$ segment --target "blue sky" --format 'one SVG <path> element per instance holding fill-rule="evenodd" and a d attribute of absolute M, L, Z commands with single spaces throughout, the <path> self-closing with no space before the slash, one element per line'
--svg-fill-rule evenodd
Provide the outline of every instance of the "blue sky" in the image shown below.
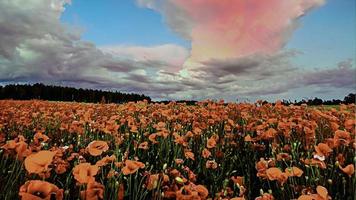
<path fill-rule="evenodd" d="M 355 52 L 356 40 L 356 0 L 271 0 L 267 1 L 255 0 L 123 0 L 12 0 L 0 2 L 0 76 L 0 84 L 13 83 L 34 83 L 57 84 L 77 87 L 102 89 L 145 94 L 156 100 L 189 99 L 199 100 L 208 99 L 223 99 L 230 101 L 241 99 L 257 100 L 296 99 L 319 97 L 326 99 L 341 98 L 351 92 L 355 92 L 356 84 Z"/>
<path fill-rule="evenodd" d="M 162 15 L 152 10 L 139 7 L 135 1 L 131 0 L 109 0 L 101 1 L 89 0 L 74 0 L 71 4 L 66 6 L 66 9 L 61 18 L 62 22 L 81 27 L 84 29 L 83 40 L 91 41 L 100 46 L 105 45 L 139 45 L 148 46 L 172 43 L 182 45 L 189 47 L 189 42 L 179 37 L 170 30 L 163 20 Z"/>
<path fill-rule="evenodd" d="M 165 23 L 161 14 L 150 9 L 146 9 L 138 6 L 136 2 L 132 0 L 106 0 L 99 3 L 93 0 L 89 1 L 85 0 L 74 0 L 71 5 L 66 6 L 66 9 L 61 18 L 63 22 L 83 28 L 83 40 L 94 42 L 97 46 L 114 45 L 137 45 L 150 46 L 171 43 L 181 45 L 189 48 L 190 43 L 173 32 Z M 286 45 L 285 49 L 295 49 L 304 52 L 292 61 L 302 67 L 328 67 L 348 58 L 354 58 L 355 48 L 355 38 L 356 32 L 355 21 L 356 15 L 355 13 L 356 1 L 352 0 L 328 0 L 326 4 L 309 13 L 300 20 L 300 25 Z"/>
<path fill-rule="evenodd" d="M 305 52 L 295 62 L 303 66 L 318 67 L 323 67 L 335 64 L 341 60 L 344 60 L 350 58 L 355 58 L 356 28 L 356 21 L 355 23 L 356 15 L 355 11 L 356 5 L 356 1 L 352 0 L 328 0 L 326 4 L 312 12 L 302 18 L 300 27 L 294 34 L 292 38 L 287 44 L 286 48 L 295 48 Z"/>

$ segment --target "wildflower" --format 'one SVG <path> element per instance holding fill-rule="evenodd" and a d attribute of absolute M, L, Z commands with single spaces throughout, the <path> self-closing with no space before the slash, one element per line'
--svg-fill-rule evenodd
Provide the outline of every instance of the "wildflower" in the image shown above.
<path fill-rule="evenodd" d="M 282 185 L 287 181 L 288 177 L 288 175 L 287 174 L 282 172 L 279 168 L 273 167 L 272 168 L 268 168 L 266 171 L 267 178 L 270 180 L 276 180 Z"/>
<path fill-rule="evenodd" d="M 159 174 L 152 174 L 154 175 L 149 175 L 148 179 L 147 180 L 146 187 L 148 190 L 152 190 L 156 188 L 158 184 L 159 178 Z"/>
<path fill-rule="evenodd" d="M 127 175 L 135 173 L 139 168 L 144 168 L 145 166 L 145 164 L 141 162 L 137 161 L 127 160 L 125 162 L 125 166 L 123 167 L 121 171 L 122 171 L 124 175 Z"/>
<path fill-rule="evenodd" d="M 31 180 L 26 182 L 25 183 L 25 184 L 20 187 L 19 192 L 19 196 L 20 196 L 22 200 L 31 200 L 52 199 L 52 195 L 57 200 L 62 200 L 63 198 L 63 189 L 60 189 L 55 185 L 45 181 L 37 180 Z"/>
<path fill-rule="evenodd" d="M 99 169 L 99 167 L 95 165 L 91 165 L 90 163 L 80 163 L 73 168 L 73 172 L 74 178 L 79 182 L 77 183 L 83 184 L 93 182 L 95 181 L 95 177 L 94 176 L 98 173 Z"/>
<path fill-rule="evenodd" d="M 101 184 L 97 182 L 93 181 L 95 182 L 90 182 L 88 183 L 85 191 L 81 191 L 80 193 L 81 199 L 86 200 L 99 200 L 104 198 L 104 191 L 105 187 Z"/>
<path fill-rule="evenodd" d="M 265 193 L 255 199 L 256 200 L 274 200 L 274 199 L 273 195 L 272 195 L 268 193 Z"/>
<path fill-rule="evenodd" d="M 28 144 L 26 143 L 24 139 L 18 139 L 21 135 L 16 139 L 7 141 L 7 143 L 0 147 L 5 150 L 5 155 L 11 154 L 14 152 L 16 152 L 17 157 L 19 160 L 23 160 L 24 158 L 30 154 L 31 154 L 31 152 L 28 148 Z"/>
<path fill-rule="evenodd" d="M 303 173 L 303 171 L 297 167 L 290 167 L 292 168 L 287 168 L 286 167 L 285 172 L 287 175 L 288 176 L 290 177 L 293 176 L 301 177 Z"/>
<path fill-rule="evenodd" d="M 281 153 L 277 154 L 277 158 L 276 156 L 277 161 L 287 160 L 285 161 L 287 161 L 292 159 L 290 155 L 287 153 Z"/>
<path fill-rule="evenodd" d="M 209 161 L 209 159 L 206 163 L 206 168 L 209 169 L 216 169 L 218 166 L 216 162 L 214 161 Z"/>
<path fill-rule="evenodd" d="M 193 187 L 195 191 L 197 191 L 199 196 L 200 196 L 201 199 L 205 199 L 207 198 L 209 193 L 205 186 L 201 185 L 195 185 L 197 186 Z"/>
<path fill-rule="evenodd" d="M 265 178 L 266 176 L 266 171 L 268 167 L 268 162 L 262 158 L 261 158 L 259 162 L 256 163 L 257 175 L 257 177 L 260 177 Z"/>
<path fill-rule="evenodd" d="M 316 190 L 317 192 L 317 194 L 314 194 L 302 195 L 297 199 L 300 200 L 315 200 L 313 199 L 322 200 L 328 200 L 329 198 L 328 192 L 326 188 L 322 186 L 317 186 Z"/>
<path fill-rule="evenodd" d="M 32 154 L 27 157 L 24 162 L 25 168 L 30 174 L 32 173 L 40 175 L 42 177 L 49 177 L 49 171 L 51 170 L 49 167 L 50 163 L 51 164 L 56 153 L 51 151 L 44 150 L 36 153 L 34 153 Z"/>
<path fill-rule="evenodd" d="M 109 149 L 109 148 L 108 144 L 104 141 L 93 141 L 87 146 L 86 151 L 90 153 L 89 154 L 93 156 L 97 156 L 101 155 L 101 154 Z"/>
<path fill-rule="evenodd" d="M 41 143 L 42 142 L 47 142 L 49 139 L 49 137 L 41 132 L 37 132 L 34 136 L 34 143 L 37 144 Z"/>
<path fill-rule="evenodd" d="M 319 143 L 316 147 L 315 145 L 315 150 L 317 155 L 320 156 L 326 156 L 326 157 L 333 151 L 327 144 L 323 143 Z"/>
<path fill-rule="evenodd" d="M 148 138 L 153 144 L 158 144 L 158 141 L 156 140 L 157 136 L 157 134 L 150 134 Z"/>
<path fill-rule="evenodd" d="M 147 150 L 149 149 L 148 142 L 146 141 L 141 143 L 140 143 L 138 148 L 140 149 Z"/>
<path fill-rule="evenodd" d="M 99 167 L 101 167 L 111 163 L 115 161 L 116 160 L 116 156 L 114 155 L 110 155 L 112 156 L 106 156 L 100 160 L 96 162 L 95 166 L 96 165 Z"/>
<path fill-rule="evenodd" d="M 58 174 L 62 174 L 66 172 L 68 167 L 69 167 L 69 163 L 61 159 L 57 159 L 53 162 L 55 167 L 55 172 Z"/>
<path fill-rule="evenodd" d="M 203 158 L 207 158 L 211 156 L 211 153 L 208 149 L 204 148 L 202 152 L 202 156 Z"/>
<path fill-rule="evenodd" d="M 347 165 L 347 166 L 343 168 L 343 167 L 340 166 L 342 165 L 339 165 L 340 170 L 341 170 L 350 177 L 354 174 L 355 171 L 354 166 L 353 164 L 351 164 Z"/>
<path fill-rule="evenodd" d="M 207 142 L 207 148 L 211 149 L 212 148 L 216 147 L 217 141 L 219 137 L 216 135 L 214 135 L 210 137 Z"/>
<path fill-rule="evenodd" d="M 336 146 L 339 146 L 341 144 L 348 145 L 351 139 L 351 137 L 349 133 L 347 131 L 337 130 L 334 135 L 334 142 Z"/>
<path fill-rule="evenodd" d="M 195 160 L 194 155 L 195 154 L 190 151 L 186 151 L 185 153 L 185 157 L 188 159 Z"/>

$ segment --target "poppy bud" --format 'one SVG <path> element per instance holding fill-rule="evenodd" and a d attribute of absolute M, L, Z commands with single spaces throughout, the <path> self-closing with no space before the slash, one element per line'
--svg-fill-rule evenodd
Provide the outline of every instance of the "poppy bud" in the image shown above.
<path fill-rule="evenodd" d="M 225 179 L 223 183 L 224 188 L 228 185 L 229 181 L 228 179 Z"/>
<path fill-rule="evenodd" d="M 175 178 L 175 179 L 178 183 L 183 184 L 184 182 L 182 178 L 178 177 Z"/>

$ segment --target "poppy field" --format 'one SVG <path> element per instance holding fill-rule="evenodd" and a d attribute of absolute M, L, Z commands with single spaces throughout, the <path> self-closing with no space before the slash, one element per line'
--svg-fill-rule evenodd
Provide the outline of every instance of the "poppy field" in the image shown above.
<path fill-rule="evenodd" d="M 355 153 L 356 146 L 355 133 L 355 104 L 334 107 L 283 106 L 281 102 L 263 104 L 259 101 L 253 104 L 204 101 L 192 106 L 172 102 L 168 104 L 149 103 L 145 101 L 122 104 L 100 104 L 53 102 L 32 100 L 26 101 L 2 100 L 0 104 L 0 199 L 21 199 L 25 200 L 50 199 L 83 199 L 87 200 L 110 199 L 122 200 L 171 199 L 187 200 L 222 199 L 240 200 L 244 199 L 271 200 L 297 199 L 302 200 L 354 199 L 356 185 L 354 168 L 356 160 Z"/>

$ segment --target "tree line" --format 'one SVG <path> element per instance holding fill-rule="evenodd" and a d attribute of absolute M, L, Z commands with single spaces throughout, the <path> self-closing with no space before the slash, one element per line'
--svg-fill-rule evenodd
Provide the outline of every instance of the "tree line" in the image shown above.
<path fill-rule="evenodd" d="M 283 104 L 288 105 L 292 104 L 297 105 L 305 104 L 310 105 L 334 105 L 345 104 L 349 104 L 356 103 L 355 93 L 351 93 L 347 95 L 346 95 L 343 100 L 337 99 L 327 100 L 323 100 L 319 98 L 316 97 L 312 99 L 304 99 L 300 101 L 296 101 L 292 102 L 292 101 L 283 100 Z"/>
<path fill-rule="evenodd" d="M 114 92 L 90 89 L 79 89 L 71 87 L 66 87 L 50 85 L 45 85 L 41 83 L 37 83 L 32 85 L 28 84 L 11 84 L 4 86 L 0 86 L 0 99 L 28 100 L 35 99 L 55 101 L 73 101 L 77 102 L 100 103 L 123 103 L 133 101 L 139 101 L 146 100 L 151 102 L 151 98 L 142 94 Z"/>

